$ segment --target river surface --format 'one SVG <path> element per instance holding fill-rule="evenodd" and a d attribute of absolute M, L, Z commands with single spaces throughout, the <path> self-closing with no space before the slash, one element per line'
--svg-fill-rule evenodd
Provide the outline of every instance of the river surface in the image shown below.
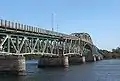
<path fill-rule="evenodd" d="M 25 76 L 17 76 L 0 75 L 0 81 L 120 81 L 120 60 L 101 60 L 103 61 L 91 62 L 93 63 L 88 63 L 77 65 L 73 65 L 68 68 L 49 68 L 41 69 L 37 68 L 37 61 L 26 61 L 27 69 L 27 75 Z"/>

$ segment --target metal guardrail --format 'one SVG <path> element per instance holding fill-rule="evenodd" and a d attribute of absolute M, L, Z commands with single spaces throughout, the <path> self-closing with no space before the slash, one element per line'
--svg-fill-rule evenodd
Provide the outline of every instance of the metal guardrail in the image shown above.
<path fill-rule="evenodd" d="M 10 29 L 18 31 L 21 30 L 22 31 L 31 32 L 44 34 L 58 36 L 72 39 L 78 39 L 80 38 L 72 35 L 69 35 L 57 32 L 44 29 L 37 27 L 30 26 L 18 23 L 16 23 L 9 21 L 0 19 L 0 27 L 4 28 L 5 29 Z M 86 39 L 87 42 L 89 42 L 91 41 Z M 86 38 L 81 38 L 84 39 Z"/>
<path fill-rule="evenodd" d="M 16 23 L 5 20 L 0 19 L 0 27 L 2 27 L 8 29 L 21 30 L 30 32 L 34 32 L 39 33 L 52 35 L 59 36 L 69 36 L 66 34 L 60 33 L 48 30 L 47 30 L 40 28 L 26 25 L 18 23 Z"/>

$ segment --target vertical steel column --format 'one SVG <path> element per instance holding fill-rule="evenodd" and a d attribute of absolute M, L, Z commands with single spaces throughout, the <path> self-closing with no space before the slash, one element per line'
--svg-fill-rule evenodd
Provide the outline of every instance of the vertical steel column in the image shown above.
<path fill-rule="evenodd" d="M 77 52 L 79 55 L 79 38 L 77 41 Z"/>
<path fill-rule="evenodd" d="M 50 53 L 52 53 L 53 46 L 52 43 L 52 39 L 50 42 Z"/>
<path fill-rule="evenodd" d="M 57 39 L 56 44 L 56 54 L 59 55 L 59 41 Z"/>
<path fill-rule="evenodd" d="M 66 51 L 66 46 L 67 40 L 66 38 L 63 44 L 63 55 L 64 55 Z"/>
<path fill-rule="evenodd" d="M 25 48 L 25 53 L 27 53 L 27 46 L 26 41 L 24 42 Z"/>
<path fill-rule="evenodd" d="M 43 40 L 40 40 L 39 45 L 40 49 L 39 47 L 39 52 L 42 52 L 42 44 Z"/>
<path fill-rule="evenodd" d="M 33 38 L 31 38 L 31 47 L 33 50 Z"/>
<path fill-rule="evenodd" d="M 74 48 L 74 55 L 75 53 L 76 45 L 76 41 L 75 39 Z"/>
<path fill-rule="evenodd" d="M 49 39 L 46 45 L 46 53 L 48 53 L 48 51 Z"/>
<path fill-rule="evenodd" d="M 8 34 L 8 41 L 7 48 L 9 54 L 10 52 L 10 36 Z"/>
<path fill-rule="evenodd" d="M 81 48 L 80 44 L 81 46 L 80 37 L 79 40 L 79 45 L 78 43 L 79 47 L 78 51 L 80 51 L 77 53 L 81 54 Z"/>
<path fill-rule="evenodd" d="M 32 49 L 32 53 L 34 53 L 36 47 L 39 40 L 39 38 L 37 38 Z M 34 38 L 34 40 L 35 40 L 35 39 Z"/>
<path fill-rule="evenodd" d="M 70 44 L 69 48 L 69 52 L 70 54 L 72 43 L 72 38 Z"/>
<path fill-rule="evenodd" d="M 17 36 L 16 39 L 17 50 L 19 51 L 19 36 Z"/>
<path fill-rule="evenodd" d="M 37 49 L 38 54 L 40 52 L 39 48 L 40 50 L 40 40 L 38 40 Z"/>
<path fill-rule="evenodd" d="M 43 48 L 42 55 L 46 52 L 45 51 L 47 45 L 48 39 L 45 41 L 45 44 Z"/>
<path fill-rule="evenodd" d="M 53 51 L 55 47 L 55 39 L 52 43 L 52 47 L 51 52 L 53 55 Z"/>

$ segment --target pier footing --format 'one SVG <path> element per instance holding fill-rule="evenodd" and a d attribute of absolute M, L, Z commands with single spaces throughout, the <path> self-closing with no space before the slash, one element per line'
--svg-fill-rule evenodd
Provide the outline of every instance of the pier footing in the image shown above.
<path fill-rule="evenodd" d="M 22 75 L 26 75 L 25 70 L 26 72 L 25 58 L 24 56 L 14 55 L 8 55 L 2 56 L 1 54 L 0 59 L 0 72 L 5 73 L 9 72 L 7 73 L 9 74 Z"/>
<path fill-rule="evenodd" d="M 38 68 L 49 67 L 69 67 L 69 65 L 68 56 L 44 56 L 40 57 L 40 58 L 38 62 Z"/>
<path fill-rule="evenodd" d="M 97 61 L 101 60 L 101 57 L 99 56 L 95 57 L 97 58 Z"/>
<path fill-rule="evenodd" d="M 69 65 L 81 64 L 87 62 L 94 62 L 98 60 L 96 59 L 100 59 L 100 57 L 92 56 L 87 56 L 73 55 L 59 56 L 56 55 L 52 56 L 44 56 L 40 57 L 40 58 L 38 62 L 38 68 L 49 67 L 69 67 Z"/>
<path fill-rule="evenodd" d="M 96 62 L 98 60 L 96 58 L 98 57 L 93 56 L 93 61 Z"/>
<path fill-rule="evenodd" d="M 81 56 L 79 55 L 70 55 L 69 58 L 69 64 L 71 65 L 83 63 L 83 60 Z"/>

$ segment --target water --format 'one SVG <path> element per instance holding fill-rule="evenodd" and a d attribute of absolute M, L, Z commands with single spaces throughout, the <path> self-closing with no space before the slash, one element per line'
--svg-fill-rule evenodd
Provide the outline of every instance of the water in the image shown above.
<path fill-rule="evenodd" d="M 18 76 L 18 77 L 16 76 L 0 75 L 0 81 L 120 81 L 120 60 L 103 60 L 101 61 L 100 61 L 89 63 L 79 65 L 69 66 L 71 67 L 64 69 L 66 68 L 54 68 L 38 69 L 37 66 L 37 61 L 27 61 L 27 76 Z"/>

